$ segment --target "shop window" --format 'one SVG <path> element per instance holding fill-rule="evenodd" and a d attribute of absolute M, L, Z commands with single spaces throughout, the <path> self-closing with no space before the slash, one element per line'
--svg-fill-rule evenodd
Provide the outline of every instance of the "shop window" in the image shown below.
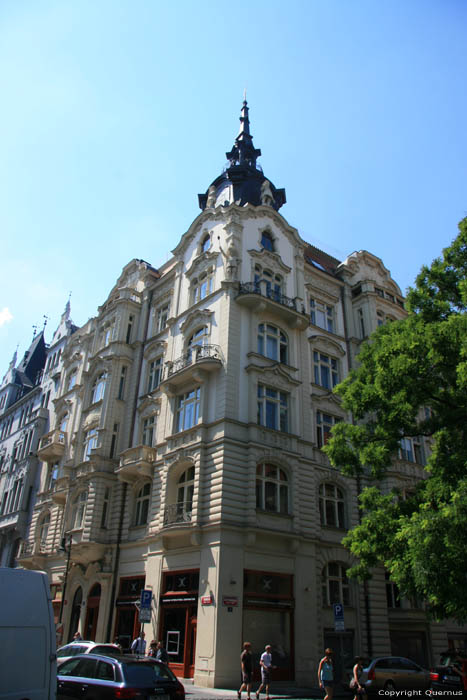
<path fill-rule="evenodd" d="M 288 394 L 272 388 L 259 384 L 257 391 L 257 420 L 258 424 L 268 428 L 288 432 L 289 413 L 288 402 Z"/>
<path fill-rule="evenodd" d="M 288 343 L 287 336 L 278 328 L 272 325 L 266 324 L 260 324 L 258 327 L 258 353 L 276 361 L 287 364 L 288 359 Z"/>
<path fill-rule="evenodd" d="M 343 492 L 335 484 L 325 483 L 320 485 L 319 496 L 319 505 L 321 526 L 325 526 L 339 528 L 344 528 L 344 499 Z"/>
<path fill-rule="evenodd" d="M 329 606 L 339 602 L 345 606 L 350 604 L 350 588 L 346 573 L 346 566 L 337 562 L 329 562 L 324 568 L 322 574 L 322 589 L 323 605 Z"/>
<path fill-rule="evenodd" d="M 256 507 L 266 511 L 284 514 L 288 514 L 289 510 L 289 493 L 288 480 L 285 471 L 274 465 L 267 463 L 259 464 L 256 471 Z"/>

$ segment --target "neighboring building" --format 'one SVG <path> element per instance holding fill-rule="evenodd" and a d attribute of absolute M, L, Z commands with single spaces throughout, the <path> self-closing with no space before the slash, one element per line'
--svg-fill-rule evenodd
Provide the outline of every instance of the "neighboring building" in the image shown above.
<path fill-rule="evenodd" d="M 277 678 L 312 685 L 324 646 L 334 647 L 339 671 L 357 654 L 405 654 L 428 664 L 433 654 L 446 645 L 453 631 L 467 639 L 464 629 L 429 624 L 422 606 L 404 601 L 381 570 L 365 588 L 346 578 L 350 556 L 340 543 L 346 530 L 357 522 L 358 484 L 331 468 L 322 450 L 334 422 L 350 419 L 331 390 L 352 368 L 361 342 L 382 322 L 405 317 L 402 293 L 379 258 L 363 250 L 341 262 L 305 242 L 279 213 L 286 194 L 266 179 L 256 162 L 258 155 L 249 132 L 248 107 L 243 103 L 240 132 L 228 156 L 229 166 L 199 198 L 201 212 L 173 250 L 173 258 L 158 270 L 142 260 L 130 261 L 95 318 L 67 338 L 51 424 L 37 451 L 43 465 L 29 537 L 19 564 L 48 571 L 65 642 L 79 628 L 84 638 L 109 640 L 117 636 L 126 649 L 139 629 L 137 605 L 142 588 L 153 591 L 153 613 L 147 636 L 164 639 L 175 673 L 206 686 L 228 687 L 237 683 L 240 646 L 248 638 L 257 657 L 267 643 L 272 644 Z M 422 439 L 404 442 L 386 482 L 407 489 L 422 476 L 428 446 Z M 345 628 L 335 632 L 333 603 L 344 605 Z"/>

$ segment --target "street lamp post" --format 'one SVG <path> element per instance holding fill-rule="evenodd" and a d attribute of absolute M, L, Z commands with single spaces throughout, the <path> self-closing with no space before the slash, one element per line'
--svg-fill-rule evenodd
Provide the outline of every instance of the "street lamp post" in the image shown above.
<path fill-rule="evenodd" d="M 65 601 L 65 597 L 67 584 L 67 580 L 70 563 L 72 542 L 72 538 L 71 533 L 65 534 L 61 541 L 60 551 L 66 552 L 67 556 L 65 572 L 61 602 L 60 609 L 59 622 L 62 623 L 63 611 Z M 67 537 L 68 539 L 68 546 L 67 543 Z"/>

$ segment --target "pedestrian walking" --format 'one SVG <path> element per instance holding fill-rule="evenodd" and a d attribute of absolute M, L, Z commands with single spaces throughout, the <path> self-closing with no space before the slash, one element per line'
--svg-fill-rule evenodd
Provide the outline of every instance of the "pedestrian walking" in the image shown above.
<path fill-rule="evenodd" d="M 333 666 L 333 650 L 329 648 L 326 648 L 324 657 L 320 661 L 318 669 L 318 677 L 319 687 L 324 689 L 326 694 L 323 700 L 332 700 L 333 696 L 334 669 Z"/>
<path fill-rule="evenodd" d="M 169 658 L 167 650 L 165 649 L 162 641 L 158 641 L 156 647 L 156 659 L 166 664 L 170 663 L 169 662 Z"/>
<path fill-rule="evenodd" d="M 253 668 L 253 661 L 251 651 L 251 642 L 244 642 L 243 647 L 243 651 L 240 658 L 241 662 L 242 684 L 237 692 L 238 700 L 241 699 L 242 690 L 246 690 L 247 694 L 247 700 L 251 700 L 250 698 Z"/>
<path fill-rule="evenodd" d="M 139 655 L 144 656 L 146 648 L 145 633 L 141 631 L 139 636 L 132 641 L 131 648 L 131 652 Z"/>
<path fill-rule="evenodd" d="M 362 696 L 366 694 L 366 690 L 363 684 L 363 659 L 360 657 L 356 657 L 354 661 L 353 674 L 352 679 L 350 683 L 350 687 L 354 692 L 354 700 L 359 700 Z"/>
<path fill-rule="evenodd" d="M 261 684 L 256 692 L 256 699 L 259 700 L 260 694 L 264 687 L 266 693 L 266 700 L 270 700 L 269 694 L 270 690 L 271 672 L 272 669 L 277 668 L 272 665 L 272 648 L 269 644 L 265 646 L 265 650 L 261 656 L 260 660 L 261 672 Z"/>

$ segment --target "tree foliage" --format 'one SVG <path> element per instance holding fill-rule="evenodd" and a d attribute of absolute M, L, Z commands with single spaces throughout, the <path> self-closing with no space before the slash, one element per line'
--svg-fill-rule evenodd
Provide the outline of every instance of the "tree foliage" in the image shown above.
<path fill-rule="evenodd" d="M 380 327 L 362 347 L 358 357 L 359 366 L 336 388 L 344 407 L 352 413 L 354 422 L 336 424 L 325 450 L 333 464 L 346 474 L 380 481 L 391 467 L 391 459 L 397 456 L 401 438 L 423 436 L 429 441 L 431 451 L 422 480 L 414 482 L 408 495 L 385 490 L 383 484 L 366 487 L 361 496 L 361 523 L 348 533 L 343 542 L 357 558 L 358 563 L 348 573 L 361 579 L 369 577 L 374 566 L 382 563 L 403 595 L 421 598 L 427 601 L 434 618 L 452 617 L 461 622 L 467 618 L 467 408 L 467 218 L 459 224 L 459 235 L 429 267 L 423 267 L 407 297 L 408 317 Z"/>

